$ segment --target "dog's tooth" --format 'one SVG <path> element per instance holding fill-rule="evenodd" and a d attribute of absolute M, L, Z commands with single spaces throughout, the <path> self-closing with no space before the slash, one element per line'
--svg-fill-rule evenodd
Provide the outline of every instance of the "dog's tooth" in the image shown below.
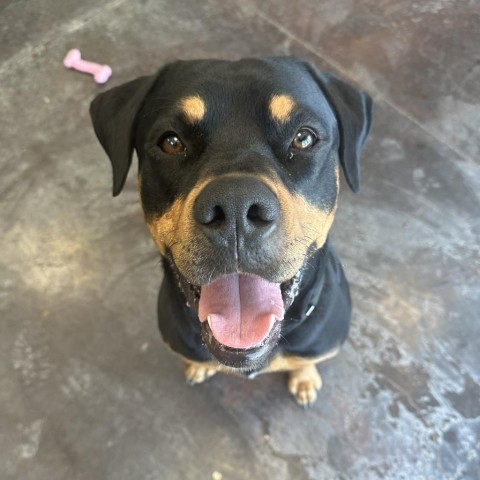
<path fill-rule="evenodd" d="M 208 324 L 210 327 L 211 329 L 211 316 L 209 315 L 208 314 L 207 319 Z"/>
<path fill-rule="evenodd" d="M 190 305 L 188 301 L 187 300 L 186 305 L 189 309 L 190 307 Z"/>

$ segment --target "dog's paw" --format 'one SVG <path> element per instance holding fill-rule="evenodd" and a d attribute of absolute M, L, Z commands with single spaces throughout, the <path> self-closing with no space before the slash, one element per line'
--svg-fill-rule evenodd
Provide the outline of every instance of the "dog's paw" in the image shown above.
<path fill-rule="evenodd" d="M 322 388 L 322 381 L 315 365 L 310 365 L 289 372 L 288 381 L 288 389 L 295 399 L 297 403 L 305 408 L 311 407 L 317 398 L 317 392 Z"/>
<path fill-rule="evenodd" d="M 193 385 L 198 384 L 203 382 L 217 373 L 218 369 L 214 364 L 208 363 L 204 363 L 188 362 L 185 371 L 185 375 L 186 381 L 188 385 Z"/>

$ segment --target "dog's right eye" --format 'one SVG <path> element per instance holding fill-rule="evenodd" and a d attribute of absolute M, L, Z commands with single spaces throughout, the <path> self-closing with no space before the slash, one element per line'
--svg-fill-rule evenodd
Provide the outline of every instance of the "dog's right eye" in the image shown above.
<path fill-rule="evenodd" d="M 172 133 L 161 138 L 158 144 L 162 151 L 170 155 L 175 155 L 181 153 L 183 153 L 187 150 L 185 146 L 176 134 Z"/>
<path fill-rule="evenodd" d="M 304 127 L 297 131 L 293 140 L 291 144 L 291 147 L 297 150 L 306 150 L 313 146 L 317 142 L 317 137 L 313 131 L 310 128 Z"/>

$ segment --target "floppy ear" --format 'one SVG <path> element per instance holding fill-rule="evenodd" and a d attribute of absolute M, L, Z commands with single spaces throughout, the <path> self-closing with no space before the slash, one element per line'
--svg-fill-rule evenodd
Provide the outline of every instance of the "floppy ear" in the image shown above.
<path fill-rule="evenodd" d="M 368 94 L 353 87 L 339 79 L 333 75 L 319 72 L 309 64 L 306 64 L 308 70 L 317 82 L 335 114 L 339 128 L 340 134 L 339 158 L 348 184 L 353 192 L 358 192 L 360 181 L 360 154 L 371 127 L 372 99 Z"/>
<path fill-rule="evenodd" d="M 131 164 L 134 146 L 136 117 L 141 108 L 146 97 L 158 78 L 158 74 L 150 76 L 142 77 L 97 95 L 90 105 L 90 113 L 96 135 L 111 161 L 113 169 L 113 196 L 117 196 L 123 188 Z"/>

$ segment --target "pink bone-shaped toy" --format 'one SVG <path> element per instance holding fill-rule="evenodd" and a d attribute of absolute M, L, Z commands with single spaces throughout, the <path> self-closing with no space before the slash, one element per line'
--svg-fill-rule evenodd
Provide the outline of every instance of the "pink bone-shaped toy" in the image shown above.
<path fill-rule="evenodd" d="M 63 62 L 67 68 L 72 68 L 78 71 L 88 73 L 93 75 L 95 82 L 102 84 L 106 82 L 110 77 L 112 73 L 111 67 L 107 65 L 103 65 L 92 62 L 86 61 L 81 58 L 81 52 L 77 49 L 71 49 L 67 54 Z"/>

